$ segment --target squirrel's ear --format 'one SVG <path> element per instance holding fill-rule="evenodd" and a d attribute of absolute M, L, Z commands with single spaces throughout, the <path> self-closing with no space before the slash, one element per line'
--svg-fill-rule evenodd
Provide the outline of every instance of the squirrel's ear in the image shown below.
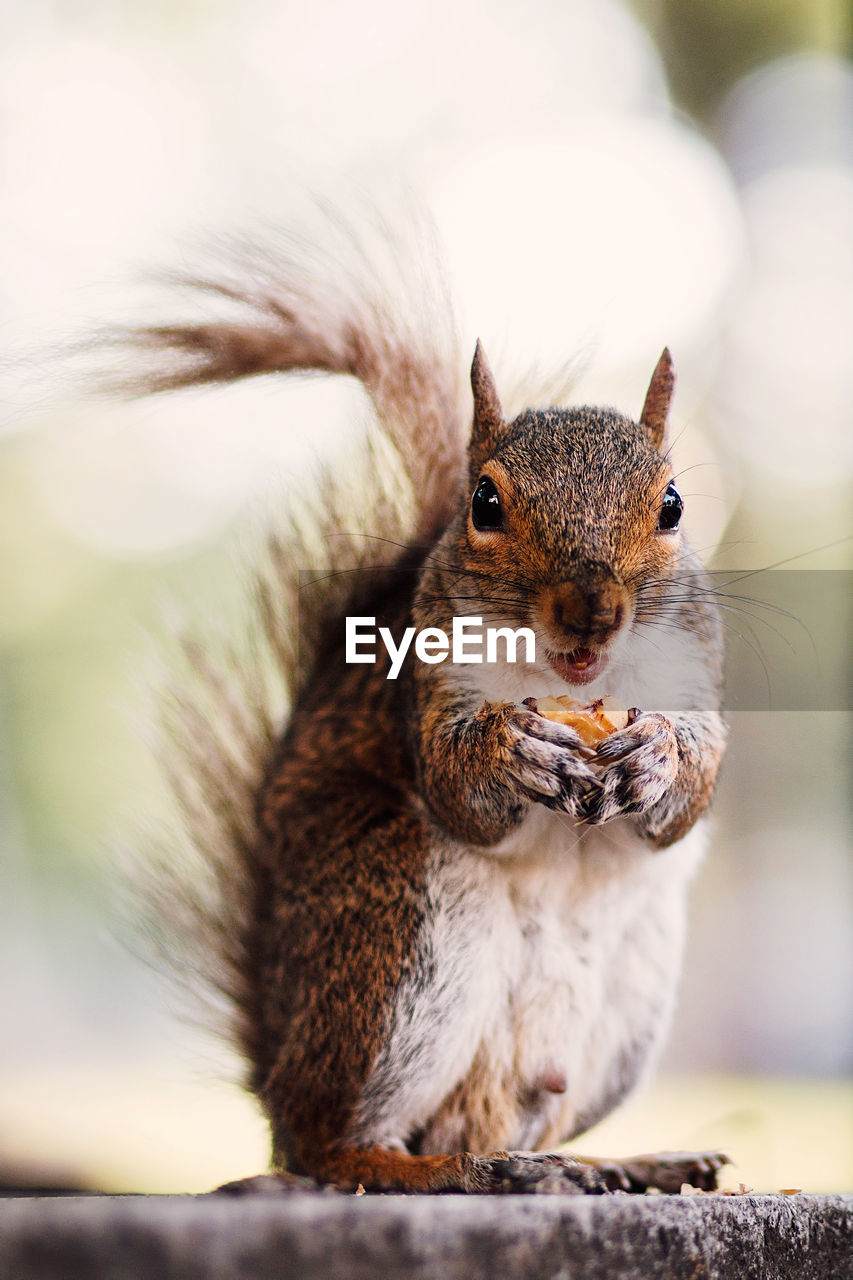
<path fill-rule="evenodd" d="M 666 437 L 667 419 L 675 382 L 675 374 L 671 355 L 668 348 L 664 348 L 652 376 L 646 395 L 639 423 L 646 428 L 653 444 L 659 451 L 662 447 Z"/>
<path fill-rule="evenodd" d="M 503 424 L 503 413 L 492 373 L 481 344 L 478 339 L 471 369 L 471 383 L 474 401 L 472 444 L 487 449 L 495 444 Z"/>

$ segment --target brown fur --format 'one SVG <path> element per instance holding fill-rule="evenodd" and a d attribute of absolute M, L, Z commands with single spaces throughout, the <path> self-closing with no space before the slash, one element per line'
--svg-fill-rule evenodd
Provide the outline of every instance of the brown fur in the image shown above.
<path fill-rule="evenodd" d="M 298 642 L 293 620 L 281 616 L 282 580 L 290 607 L 297 601 L 292 552 L 280 544 L 261 596 L 263 623 L 295 703 L 283 732 L 268 717 L 234 789 L 221 803 L 217 787 L 234 762 L 190 702 L 179 699 L 195 784 L 182 786 L 190 824 L 208 831 L 211 816 L 225 825 L 225 855 L 217 855 L 218 905 L 211 914 L 226 961 L 224 985 L 240 1012 L 238 1035 L 251 1067 L 251 1083 L 271 1121 L 274 1163 L 348 1186 L 413 1190 L 505 1188 L 554 1176 L 592 1190 L 603 1185 L 574 1160 L 496 1152 L 531 1086 L 473 1069 L 441 1106 L 463 1112 L 471 1153 L 427 1155 L 360 1147 L 353 1128 L 369 1073 L 389 1035 L 395 996 L 407 979 L 429 986 L 430 968 L 416 948 L 425 908 L 425 868 L 436 839 L 490 847 L 514 830 L 537 802 L 595 823 L 639 810 L 638 828 L 651 845 L 665 846 L 689 828 L 708 804 L 723 744 L 712 718 L 643 716 L 591 765 L 566 732 L 514 703 L 479 702 L 447 669 L 407 661 L 399 681 L 388 681 L 384 655 L 372 666 L 346 666 L 343 649 L 343 615 L 367 614 L 399 636 L 405 625 L 449 627 L 455 612 L 545 623 L 562 649 L 606 641 L 631 607 L 666 608 L 669 575 L 695 565 L 677 539 L 657 536 L 657 513 L 672 470 L 660 450 L 671 388 L 669 358 L 658 365 L 639 425 L 609 409 L 529 410 L 505 423 L 492 374 L 478 344 L 472 371 L 474 431 L 467 459 L 461 441 L 452 340 L 393 324 L 369 276 L 339 279 L 333 262 L 309 277 L 295 257 L 276 264 L 257 257 L 249 284 L 203 283 L 204 290 L 246 307 L 250 320 L 148 328 L 137 336 L 145 349 L 166 360 L 147 381 L 154 391 L 269 372 L 311 368 L 354 375 L 367 386 L 412 492 L 408 525 L 386 498 L 374 504 L 378 527 L 405 532 L 402 549 L 383 547 L 384 568 L 309 583 Z M 688 626 L 700 637 L 711 685 L 719 685 L 719 630 L 713 609 L 700 591 L 668 610 L 669 625 Z M 502 531 L 477 531 L 470 520 L 470 492 L 482 473 L 495 480 L 506 516 Z M 569 1100 L 549 1140 L 574 1130 L 576 1120 Z M 651 778 L 667 790 L 651 808 L 644 800 Z M 365 568 L 377 552 L 353 551 L 350 566 Z M 227 702 L 227 680 L 212 674 L 208 682 Z"/>
<path fill-rule="evenodd" d="M 367 218 L 359 228 L 327 209 L 320 218 L 317 243 L 294 236 L 264 250 L 259 244 L 234 244 L 219 254 L 214 275 L 191 275 L 177 280 L 197 298 L 225 305 L 228 314 L 177 325 L 151 325 L 124 335 L 148 359 L 148 371 L 130 381 L 131 390 L 160 392 L 275 373 L 315 370 L 356 377 L 369 393 L 382 426 L 398 450 L 411 486 L 416 519 L 413 533 L 416 540 L 435 537 L 453 509 L 465 444 L 463 395 L 453 313 L 424 220 L 411 210 L 410 242 L 396 242 L 385 227 L 371 229 Z"/>
<path fill-rule="evenodd" d="M 318 1176 L 353 1178 L 386 1187 L 393 1167 L 398 1186 L 435 1187 L 458 1166 L 350 1152 L 341 1147 L 389 1017 L 393 996 L 413 960 L 430 823 L 469 843 L 493 845 L 519 822 L 533 800 L 516 788 L 513 757 L 516 732 L 536 719 L 512 705 L 485 705 L 475 716 L 445 671 L 410 662 L 400 682 L 386 681 L 387 661 L 372 668 L 345 668 L 340 645 L 325 650 L 274 762 L 261 801 L 261 835 L 271 879 L 259 908 L 255 947 L 266 956 L 256 978 L 264 997 L 260 1040 L 276 1053 L 256 1066 L 255 1086 L 271 1118 L 277 1160 Z M 599 623 L 587 603 L 593 590 L 599 615 L 607 601 L 591 566 L 600 563 L 626 584 L 665 568 L 664 554 L 654 541 L 655 501 L 670 473 L 659 455 L 626 419 L 587 410 L 545 415 L 529 414 L 502 432 L 494 465 L 513 478 L 510 546 L 477 536 L 464 509 L 415 578 L 397 579 L 358 607 L 399 634 L 408 621 L 449 627 L 460 593 L 474 591 L 487 609 L 490 592 L 519 621 L 568 578 L 573 601 L 584 583 L 584 608 L 572 615 L 571 632 L 588 639 Z M 662 820 L 646 813 L 642 820 L 653 844 L 665 845 L 693 823 L 707 802 L 716 765 L 694 742 L 670 733 L 677 783 Z M 468 1149 L 484 1153 L 501 1143 L 522 1103 L 515 1080 L 478 1079 L 475 1068 L 444 1106 L 464 1111 Z M 570 468 L 580 483 L 571 503 L 542 494 L 552 476 Z M 585 516 L 585 488 L 596 494 L 596 510 L 602 512 L 601 471 L 608 477 L 606 518 L 595 524 Z M 652 739 L 661 718 L 643 717 L 633 731 Z M 569 1105 L 552 1138 L 572 1130 Z M 414 610 L 407 601 L 408 581 L 417 582 Z M 553 526 L 554 509 L 562 512 L 563 528 Z M 528 583 L 517 608 L 518 580 Z M 406 705 L 412 695 L 417 709 L 413 721 Z M 473 574 L 488 573 L 489 590 Z"/>
<path fill-rule="evenodd" d="M 544 615 L 561 649 L 607 639 L 644 585 L 661 581 L 669 571 L 698 568 L 676 541 L 656 538 L 655 530 L 660 501 L 672 472 L 645 431 L 612 411 L 573 410 L 524 413 L 511 424 L 495 425 L 492 407 L 486 434 L 475 426 L 472 454 L 479 459 L 468 475 L 484 473 L 495 481 L 505 510 L 505 527 L 501 532 L 475 531 L 466 505 L 424 566 L 413 616 L 419 626 L 436 625 L 449 630 L 454 613 L 473 611 L 464 602 L 476 599 L 478 614 L 510 617 L 517 626 L 530 622 L 531 615 Z M 522 819 L 527 807 L 508 784 L 519 733 L 536 731 L 535 719 L 510 705 L 484 705 L 475 716 L 440 669 L 415 667 L 413 675 L 419 710 L 418 744 L 423 792 L 446 828 L 464 840 L 487 844 L 498 841 Z M 650 840 L 662 848 L 685 833 L 708 804 L 722 753 L 723 737 L 713 728 L 699 742 L 693 728 L 663 730 L 659 719 L 647 715 L 606 749 L 626 752 L 661 737 L 673 764 L 672 793 L 660 812 L 640 819 Z M 607 795 L 591 788 L 588 772 L 577 761 L 576 788 L 588 793 L 581 810 L 566 802 L 575 781 L 569 776 L 557 801 L 594 822 L 616 814 L 618 803 L 633 803 L 625 765 L 614 765 Z M 677 609 L 668 623 L 692 627 L 705 640 L 703 666 L 712 665 L 712 683 L 719 693 L 722 676 L 718 619 L 708 598 L 699 590 Z M 488 385 L 475 358 L 475 384 Z M 487 446 L 495 451 L 490 458 L 481 457 Z"/>
<path fill-rule="evenodd" d="M 674 368 L 669 350 L 665 348 L 653 373 L 641 413 L 639 421 L 648 431 L 652 444 L 660 451 L 664 448 L 669 411 L 675 384 Z"/>

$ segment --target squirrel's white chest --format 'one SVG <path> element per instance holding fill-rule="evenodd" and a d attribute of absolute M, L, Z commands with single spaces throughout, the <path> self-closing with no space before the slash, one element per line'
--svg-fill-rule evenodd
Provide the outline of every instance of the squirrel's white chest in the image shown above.
<path fill-rule="evenodd" d="M 362 1140 L 398 1143 L 421 1131 L 421 1151 L 550 1145 L 588 1127 L 632 1086 L 669 1021 L 680 963 L 686 885 L 701 855 L 701 833 L 696 829 L 670 851 L 652 853 L 623 822 L 583 833 L 567 818 L 538 807 L 499 850 L 435 849 L 429 874 L 427 911 L 412 977 L 399 991 L 389 1035 L 364 1094 L 356 1131 Z"/>

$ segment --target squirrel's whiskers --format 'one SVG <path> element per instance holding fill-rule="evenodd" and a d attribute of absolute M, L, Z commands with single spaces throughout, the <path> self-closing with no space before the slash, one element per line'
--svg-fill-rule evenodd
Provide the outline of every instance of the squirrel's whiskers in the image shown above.
<path fill-rule="evenodd" d="M 670 1020 L 683 940 L 687 886 L 703 853 L 702 817 L 711 797 L 726 737 L 720 714 L 721 629 L 716 598 L 680 531 L 682 503 L 667 456 L 666 431 L 675 375 L 664 351 L 636 422 L 612 409 L 538 407 L 505 421 L 494 377 L 478 343 L 467 400 L 450 308 L 425 255 L 378 255 L 394 277 L 390 285 L 340 219 L 329 217 L 334 253 L 288 240 L 279 255 L 244 254 L 221 280 L 195 280 L 195 288 L 239 306 L 238 318 L 145 328 L 134 339 L 154 363 L 146 386 L 155 391 L 307 369 L 355 376 L 370 394 L 391 449 L 356 517 L 353 495 L 329 477 L 318 522 L 274 543 L 258 597 L 260 622 L 292 706 L 282 732 L 256 687 L 240 702 L 235 683 L 210 673 L 204 710 L 179 689 L 173 721 L 189 762 L 175 773 L 189 827 L 209 870 L 210 902 L 196 911 L 203 945 L 220 953 L 216 979 L 235 1009 L 235 1032 L 272 1132 L 274 1168 L 368 1190 L 594 1190 L 713 1184 L 720 1156 L 601 1165 L 537 1153 L 582 1132 L 613 1108 L 647 1070 Z M 409 649 L 396 680 L 380 647 L 375 662 L 345 661 L 344 619 L 357 614 L 397 639 L 410 628 L 448 630 L 459 615 L 535 631 L 536 662 L 421 661 Z M 584 687 L 584 696 L 612 695 L 640 712 L 592 756 L 570 729 L 523 705 L 527 698 L 566 694 Z M 220 741 L 217 707 L 227 700 L 235 744 Z M 319 547 L 329 559 L 305 582 L 297 572 Z"/>

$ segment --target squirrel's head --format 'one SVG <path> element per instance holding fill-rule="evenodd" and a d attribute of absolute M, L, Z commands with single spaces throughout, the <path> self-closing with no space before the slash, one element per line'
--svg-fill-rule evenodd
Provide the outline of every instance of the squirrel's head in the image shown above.
<path fill-rule="evenodd" d="M 493 593 L 513 616 L 534 626 L 543 638 L 550 666 L 572 685 L 590 683 L 602 671 L 610 653 L 634 620 L 639 591 L 661 580 L 679 557 L 681 502 L 666 451 L 666 427 L 675 376 L 669 351 L 665 349 L 653 374 L 638 422 L 611 410 L 591 408 L 528 410 L 506 423 L 492 375 L 479 343 L 473 361 L 474 422 L 469 455 L 469 502 L 464 527 L 458 528 L 456 548 L 460 570 L 494 582 Z"/>

